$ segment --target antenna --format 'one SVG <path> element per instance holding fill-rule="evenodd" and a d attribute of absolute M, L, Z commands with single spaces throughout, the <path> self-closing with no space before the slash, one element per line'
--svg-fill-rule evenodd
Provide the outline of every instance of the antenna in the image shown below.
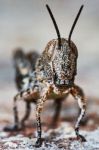
<path fill-rule="evenodd" d="M 57 34 L 58 40 L 58 48 L 62 47 L 61 46 L 61 38 L 60 34 L 57 23 L 56 22 L 51 10 L 49 6 L 47 4 L 46 7 L 49 13 L 52 20 Z"/>
<path fill-rule="evenodd" d="M 75 19 L 71 28 L 68 38 L 69 45 L 70 47 L 71 37 L 73 32 L 78 20 L 83 9 L 84 5 L 81 5 L 81 6 Z"/>

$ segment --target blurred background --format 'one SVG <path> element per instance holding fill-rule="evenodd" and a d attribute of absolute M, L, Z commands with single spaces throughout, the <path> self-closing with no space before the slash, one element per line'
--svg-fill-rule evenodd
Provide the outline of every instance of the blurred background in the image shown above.
<path fill-rule="evenodd" d="M 69 0 L 20 0 L 0 0 L 0 112 L 7 112 L 5 116 L 7 116 L 12 110 L 12 103 L 13 97 L 17 92 L 14 81 L 14 71 L 12 57 L 13 49 L 17 47 L 21 47 L 27 52 L 31 50 L 37 50 L 38 52 L 42 52 L 46 46 L 47 42 L 54 38 L 57 38 L 55 30 L 51 20 L 45 6 L 46 3 L 48 3 L 52 10 L 55 17 L 61 33 L 63 37 L 67 38 L 73 22 L 78 11 L 82 3 L 86 5 L 85 6 L 76 27 L 72 36 L 72 40 L 74 41 L 78 48 L 79 55 L 78 60 L 78 73 L 75 82 L 83 88 L 85 92 L 86 96 L 92 98 L 94 102 L 94 98 L 99 98 L 99 40 L 99 0 Z M 1 119 L 4 118 L 4 114 L 0 113 Z"/>

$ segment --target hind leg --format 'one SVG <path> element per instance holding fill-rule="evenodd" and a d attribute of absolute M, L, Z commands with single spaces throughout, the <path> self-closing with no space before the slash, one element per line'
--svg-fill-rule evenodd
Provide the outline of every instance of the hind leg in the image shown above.
<path fill-rule="evenodd" d="M 62 106 L 62 99 L 55 99 L 54 106 L 55 104 L 55 112 L 53 117 L 51 126 L 54 127 L 58 126 L 57 125 L 57 124 L 60 114 Z"/>
<path fill-rule="evenodd" d="M 55 126 L 56 126 L 61 112 L 62 107 L 62 103 L 66 98 L 67 100 L 67 98 L 69 94 L 67 93 L 64 100 L 64 98 L 59 98 L 55 99 L 54 106 L 55 104 L 55 113 L 53 117 L 52 125 Z"/>
<path fill-rule="evenodd" d="M 77 136 L 77 138 L 84 142 L 85 141 L 87 140 L 83 137 L 83 136 L 79 134 L 79 128 L 82 120 L 85 114 L 86 106 L 86 100 L 83 92 L 81 88 L 75 85 L 74 86 L 71 91 L 71 93 L 73 96 L 78 102 L 78 104 L 80 108 L 79 116 L 75 126 L 75 132 Z"/>
<path fill-rule="evenodd" d="M 31 111 L 31 103 L 27 101 L 26 104 L 26 111 L 24 116 L 21 121 L 21 125 L 23 129 L 25 125 L 25 121 L 29 118 Z"/>

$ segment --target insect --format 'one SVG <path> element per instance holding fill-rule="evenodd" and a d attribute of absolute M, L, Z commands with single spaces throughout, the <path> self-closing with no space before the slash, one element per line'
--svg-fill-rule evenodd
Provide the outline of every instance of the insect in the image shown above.
<path fill-rule="evenodd" d="M 61 37 L 59 30 L 54 17 L 48 5 L 46 5 L 48 11 L 55 27 L 58 38 L 58 39 L 51 40 L 47 45 L 45 49 L 40 57 L 37 62 L 35 74 L 35 77 L 34 77 L 36 81 L 34 85 L 27 89 L 23 91 L 18 93 L 14 98 L 14 101 L 15 111 L 17 111 L 16 106 L 16 101 L 23 98 L 24 99 L 30 96 L 31 96 L 35 99 L 37 99 L 36 111 L 37 129 L 37 140 L 35 145 L 36 147 L 40 147 L 42 143 L 41 134 L 42 136 L 41 119 L 41 113 L 45 103 L 48 99 L 53 98 L 51 99 L 57 98 L 55 99 L 60 98 L 60 100 L 64 98 L 69 94 L 71 94 L 78 102 L 78 104 L 80 108 L 80 113 L 75 126 L 75 131 L 77 138 L 81 140 L 82 141 L 86 141 L 86 140 L 79 132 L 80 123 L 85 114 L 86 106 L 86 99 L 85 97 L 82 89 L 74 83 L 74 80 L 77 73 L 77 65 L 78 51 L 76 45 L 71 41 L 71 37 L 76 24 L 78 20 L 84 6 L 83 5 L 81 6 L 77 15 L 75 19 L 69 34 L 68 39 L 62 38 Z M 17 116 L 15 121 L 17 122 Z"/>
<path fill-rule="evenodd" d="M 41 146 L 41 114 L 44 104 L 47 100 L 48 99 L 54 97 L 54 96 L 62 98 L 67 96 L 67 94 L 71 94 L 78 102 L 78 104 L 80 108 L 80 113 L 77 122 L 75 126 L 75 132 L 77 136 L 77 138 L 81 140 L 82 141 L 86 141 L 86 140 L 83 136 L 79 134 L 79 128 L 81 121 L 85 114 L 86 106 L 86 99 L 85 97 L 82 89 L 74 83 L 75 76 L 77 73 L 77 65 L 78 51 L 76 45 L 71 41 L 71 37 L 76 24 L 78 20 L 84 6 L 84 5 L 81 6 L 70 31 L 68 39 L 62 38 L 61 37 L 59 30 L 54 17 L 49 6 L 47 4 L 46 6 L 48 11 L 55 27 L 58 38 L 58 39 L 51 40 L 47 45 L 45 49 L 38 62 L 37 66 L 37 70 L 40 74 L 42 72 L 43 75 L 41 76 L 40 77 L 38 73 L 37 76 L 37 77 L 40 82 L 43 80 L 43 83 L 46 85 L 45 88 L 42 88 L 42 92 L 38 101 L 36 110 L 37 128 L 38 137 L 37 138 L 36 145 L 37 147 Z"/>
<path fill-rule="evenodd" d="M 31 73 L 33 73 L 35 70 L 35 66 L 36 62 L 40 55 L 37 52 L 33 51 L 32 53 L 32 51 L 25 54 L 23 50 L 20 48 L 18 48 L 14 50 L 13 58 L 14 62 L 15 74 L 15 80 L 16 86 L 19 92 L 24 90 L 28 88 L 31 82 L 31 77 L 30 79 Z M 22 129 L 25 125 L 25 122 L 29 117 L 31 110 L 31 103 L 36 103 L 36 102 L 33 98 L 29 97 L 31 98 L 27 97 L 29 98 L 25 99 L 26 107 L 25 115 L 24 116 L 17 127 L 17 125 L 15 125 L 11 127 L 5 127 L 4 130 L 7 131 L 18 130 Z"/>

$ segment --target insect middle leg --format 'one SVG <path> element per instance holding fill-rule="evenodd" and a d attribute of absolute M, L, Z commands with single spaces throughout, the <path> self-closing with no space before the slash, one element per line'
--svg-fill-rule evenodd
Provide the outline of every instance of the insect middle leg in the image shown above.
<path fill-rule="evenodd" d="M 81 139 L 81 141 L 85 142 L 86 140 L 83 136 L 79 134 L 79 129 L 81 122 L 81 121 L 83 118 L 85 114 L 86 108 L 86 99 L 83 92 L 81 88 L 75 85 L 74 86 L 71 91 L 71 93 L 75 99 L 77 99 L 79 107 L 80 107 L 80 111 L 78 119 L 75 126 L 75 132 L 77 136 L 78 139 Z"/>
<path fill-rule="evenodd" d="M 22 96 L 19 94 L 17 94 L 14 98 L 13 110 L 14 114 L 14 125 L 12 126 L 8 126 L 4 128 L 4 131 L 15 131 L 19 130 L 19 118 L 18 113 L 17 104 L 18 100 L 22 100 L 17 97 Z"/>
<path fill-rule="evenodd" d="M 28 96 L 33 93 L 33 89 L 31 88 L 29 88 L 23 91 L 18 93 L 14 98 L 14 108 L 13 106 L 14 114 L 14 123 L 13 127 L 5 127 L 4 130 L 7 131 L 13 131 L 22 129 L 22 124 L 21 124 L 22 123 L 27 119 L 29 115 L 30 111 L 30 104 L 27 105 L 27 108 L 26 113 L 23 119 L 22 118 L 23 122 L 22 120 L 21 123 L 20 123 L 19 120 L 17 106 L 17 102 L 20 100 L 28 99 Z"/>

